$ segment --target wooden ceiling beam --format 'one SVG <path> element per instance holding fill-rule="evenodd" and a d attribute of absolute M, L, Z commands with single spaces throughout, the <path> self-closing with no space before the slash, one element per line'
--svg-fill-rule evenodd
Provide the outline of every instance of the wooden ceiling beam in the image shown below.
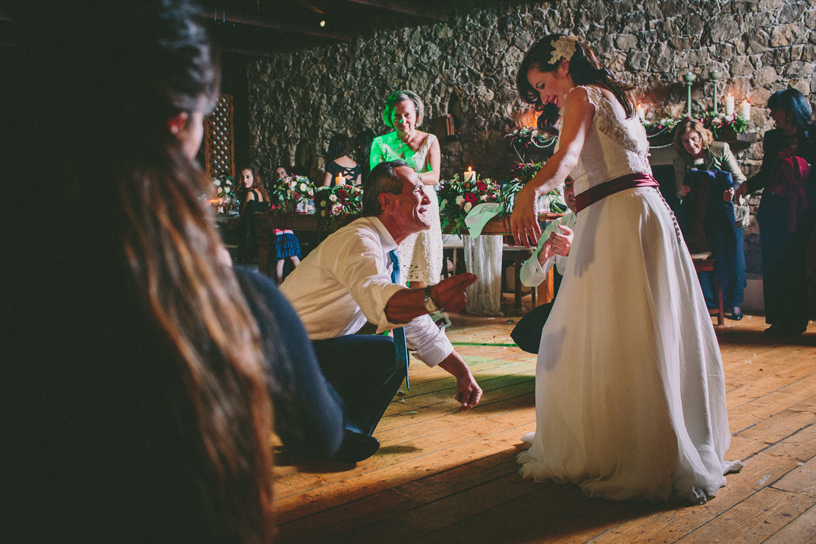
<path fill-rule="evenodd" d="M 286 32 L 316 36 L 341 41 L 350 42 L 352 39 L 350 35 L 343 33 L 335 32 L 321 28 L 314 28 L 288 23 L 270 18 L 256 15 L 247 15 L 238 13 L 232 10 L 227 10 L 223 8 L 206 7 L 202 9 L 206 18 L 211 17 L 216 20 L 233 22 L 239 24 L 262 27 Z"/>
<path fill-rule="evenodd" d="M 447 15 L 436 9 L 418 6 L 412 3 L 402 0 L 343 0 L 345 1 L 378 8 L 389 11 L 443 22 L 449 21 Z"/>

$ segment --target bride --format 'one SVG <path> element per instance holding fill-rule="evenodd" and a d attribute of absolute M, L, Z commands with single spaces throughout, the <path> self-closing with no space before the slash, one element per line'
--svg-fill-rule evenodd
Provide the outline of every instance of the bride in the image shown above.
<path fill-rule="evenodd" d="M 678 499 L 702 504 L 725 484 L 724 473 L 741 468 L 741 463 L 723 461 L 730 439 L 725 400 L 724 374 L 718 346 L 694 268 L 673 216 L 651 176 L 646 135 L 634 111 L 628 88 L 601 65 L 593 51 L 579 39 L 555 35 L 545 37 L 528 51 L 518 70 L 517 87 L 522 99 L 540 109 L 552 102 L 563 112 L 558 150 L 518 195 L 510 226 L 518 244 L 535 244 L 541 232 L 535 213 L 535 198 L 555 188 L 569 176 L 573 178 L 578 212 L 573 244 L 561 289 L 542 334 L 536 373 L 536 431 L 522 437 L 531 447 L 518 456 L 524 478 L 577 483 L 587 495 L 619 500 L 638 497 L 660 502 Z"/>

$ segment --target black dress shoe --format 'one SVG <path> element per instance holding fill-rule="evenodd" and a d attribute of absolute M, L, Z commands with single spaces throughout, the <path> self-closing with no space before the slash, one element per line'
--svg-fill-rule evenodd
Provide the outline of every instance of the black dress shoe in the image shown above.
<path fill-rule="evenodd" d="M 764 331 L 764 334 L 769 337 L 780 338 L 791 338 L 801 336 L 805 332 L 804 330 L 796 329 L 789 327 L 785 327 L 778 325 L 772 325 Z"/>
<path fill-rule="evenodd" d="M 347 430 L 346 429 L 344 438 L 337 452 L 330 458 L 331 460 L 346 463 L 355 463 L 367 459 L 376 453 L 380 446 L 380 441 L 371 436 Z"/>
<path fill-rule="evenodd" d="M 725 314 L 725 318 L 737 321 L 744 319 L 744 315 L 741 313 L 733 313 L 729 314 Z"/>

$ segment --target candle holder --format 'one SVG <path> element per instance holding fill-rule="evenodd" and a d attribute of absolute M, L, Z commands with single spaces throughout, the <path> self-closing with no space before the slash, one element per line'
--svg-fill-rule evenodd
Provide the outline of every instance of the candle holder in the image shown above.
<path fill-rule="evenodd" d="M 713 111 L 714 115 L 718 115 L 718 83 L 720 79 L 722 79 L 723 75 L 721 72 L 714 70 L 709 73 L 709 75 L 714 84 L 713 107 Z"/>
<path fill-rule="evenodd" d="M 688 73 L 683 75 L 683 80 L 687 87 L 687 117 L 691 118 L 692 114 L 691 91 L 692 83 L 696 80 L 696 76 L 692 73 Z"/>

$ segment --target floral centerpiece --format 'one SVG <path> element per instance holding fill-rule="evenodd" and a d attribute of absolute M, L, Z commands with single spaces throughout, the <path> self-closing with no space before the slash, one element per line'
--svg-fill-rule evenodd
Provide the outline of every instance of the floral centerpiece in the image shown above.
<path fill-rule="evenodd" d="M 223 175 L 212 178 L 212 182 L 216 190 L 216 198 L 223 198 L 232 197 L 235 195 L 234 190 L 234 178 L 230 176 Z"/>
<path fill-rule="evenodd" d="M 675 127 L 682 118 L 664 118 L 654 121 L 641 121 L 647 133 L 647 137 L 652 138 L 663 135 L 667 135 L 671 138 Z"/>
<path fill-rule="evenodd" d="M 545 162 L 537 163 L 517 163 L 513 166 L 512 171 L 513 178 L 505 182 L 502 187 L 502 198 L 506 205 L 507 210 L 512 210 L 513 208 L 515 197 L 524 185 L 534 178 L 540 169 L 544 166 Z M 554 213 L 564 213 L 568 209 L 564 200 L 563 195 L 558 189 L 554 189 L 539 198 L 539 203 L 546 211 Z"/>
<path fill-rule="evenodd" d="M 695 118 L 701 122 L 703 126 L 711 131 L 714 138 L 721 138 L 733 134 L 746 132 L 749 120 L 741 115 L 709 112 Z M 683 116 L 676 118 L 663 118 L 656 121 L 641 121 L 653 145 L 668 145 L 672 143 L 676 126 L 687 117 Z"/>
<path fill-rule="evenodd" d="M 748 123 L 748 119 L 740 115 L 731 114 L 727 115 L 721 112 L 717 113 L 711 112 L 707 112 L 699 119 L 702 123 L 704 127 L 710 130 L 715 138 L 719 138 L 727 135 L 746 132 Z"/>
<path fill-rule="evenodd" d="M 291 175 L 280 179 L 270 185 L 269 194 L 271 208 L 280 212 L 287 213 L 291 213 L 298 211 L 299 205 L 302 210 L 305 207 L 300 204 L 304 204 L 308 201 L 314 199 L 315 193 L 315 189 L 313 183 L 307 177 Z"/>
<path fill-rule="evenodd" d="M 336 185 L 315 188 L 314 195 L 315 212 L 318 216 L 318 219 L 324 221 L 329 230 L 334 230 L 337 225 L 337 217 L 344 215 L 356 215 L 362 213 L 362 202 L 363 190 L 361 186 L 351 185 Z"/>
<path fill-rule="evenodd" d="M 549 147 L 553 145 L 558 137 L 541 132 L 535 127 L 525 126 L 517 128 L 505 136 L 511 139 L 511 146 L 518 150 L 520 148 L 526 150 L 532 147 L 541 149 Z"/>
<path fill-rule="evenodd" d="M 212 178 L 212 182 L 215 189 L 215 198 L 207 202 L 215 207 L 218 213 L 222 213 L 237 212 L 238 204 L 234 184 L 234 178 L 230 176 L 223 175 Z"/>
<path fill-rule="evenodd" d="M 443 231 L 454 232 L 467 232 L 464 219 L 476 204 L 501 202 L 501 189 L 499 185 L 490 179 L 478 179 L 470 181 L 461 181 L 458 175 L 454 175 L 453 180 L 441 181 L 438 192 L 441 227 Z"/>

